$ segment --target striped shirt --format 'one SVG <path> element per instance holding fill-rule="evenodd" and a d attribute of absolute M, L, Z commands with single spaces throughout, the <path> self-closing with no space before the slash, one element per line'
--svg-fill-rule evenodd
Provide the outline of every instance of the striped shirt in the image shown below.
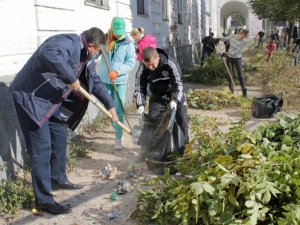
<path fill-rule="evenodd" d="M 246 41 L 241 39 L 239 39 L 237 35 L 234 34 L 220 39 L 222 41 L 229 41 L 230 45 L 230 47 L 227 55 L 232 58 L 241 58 L 241 52 L 243 48 L 246 44 Z"/>

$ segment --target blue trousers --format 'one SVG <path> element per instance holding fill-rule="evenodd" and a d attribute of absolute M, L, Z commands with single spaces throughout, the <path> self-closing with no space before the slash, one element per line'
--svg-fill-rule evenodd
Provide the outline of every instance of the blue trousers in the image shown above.
<path fill-rule="evenodd" d="M 59 184 L 63 183 L 67 181 L 66 170 L 66 157 L 67 135 L 64 123 L 58 111 L 47 121 L 46 121 L 42 127 L 37 126 L 27 115 L 23 109 L 16 102 L 15 104 L 18 117 L 26 142 L 26 145 L 31 163 L 32 186 L 35 194 L 36 202 L 39 204 L 49 203 L 53 201 L 53 197 L 51 194 L 51 182 L 55 182 Z"/>

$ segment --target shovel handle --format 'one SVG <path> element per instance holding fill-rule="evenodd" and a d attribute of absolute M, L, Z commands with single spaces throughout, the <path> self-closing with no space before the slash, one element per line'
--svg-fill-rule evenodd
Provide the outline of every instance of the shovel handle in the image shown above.
<path fill-rule="evenodd" d="M 79 92 L 91 102 L 106 115 L 111 119 L 112 119 L 112 117 L 111 113 L 107 110 L 106 110 L 104 106 L 100 104 L 98 100 L 89 94 L 86 90 L 81 87 L 80 86 Z M 118 122 L 114 122 L 118 125 L 125 131 L 129 134 L 131 134 L 131 130 L 124 125 L 124 124 L 119 121 L 116 121 Z"/>

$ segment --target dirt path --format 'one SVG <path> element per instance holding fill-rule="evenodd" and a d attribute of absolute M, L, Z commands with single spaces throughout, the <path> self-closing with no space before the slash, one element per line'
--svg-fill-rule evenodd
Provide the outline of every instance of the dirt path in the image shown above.
<path fill-rule="evenodd" d="M 155 176 L 148 170 L 146 164 L 139 159 L 140 151 L 139 146 L 133 144 L 129 135 L 125 134 L 124 141 L 124 145 L 125 149 L 121 151 L 113 151 L 114 139 L 114 134 L 111 127 L 104 133 L 95 133 L 85 137 L 85 141 L 89 142 L 92 150 L 92 157 L 89 159 L 79 159 L 74 170 L 68 174 L 70 180 L 75 183 L 84 184 L 84 189 L 73 191 L 60 190 L 53 192 L 57 201 L 65 205 L 70 204 L 72 208 L 72 213 L 64 215 L 54 216 L 44 212 L 42 216 L 36 216 L 27 210 L 21 210 L 20 215 L 13 220 L 9 221 L 0 218 L 0 224 L 21 225 L 25 224 L 58 225 L 88 225 L 92 224 L 107 225 L 136 225 L 135 222 L 129 219 L 130 214 L 134 211 L 136 206 L 138 189 L 142 187 L 143 182 Z M 240 120 L 240 109 L 231 109 L 216 111 L 190 110 L 189 113 L 215 117 L 222 121 L 229 121 L 220 128 L 226 130 L 234 123 Z M 128 179 L 135 189 L 132 192 L 117 196 L 117 201 L 110 201 L 110 194 L 117 189 L 118 181 Z M 116 177 L 109 180 L 104 180 L 100 175 L 100 171 L 109 164 L 117 169 Z M 252 129 L 262 122 L 262 120 L 251 119 L 248 124 L 248 128 Z M 262 91 L 257 88 L 249 87 L 249 96 L 256 96 Z M 119 217 L 111 220 L 108 219 L 108 213 L 116 212 Z M 130 119 L 133 124 L 137 124 L 137 117 L 131 115 Z M 135 177 L 128 177 L 126 172 L 134 170 Z M 200 87 L 192 84 L 186 84 L 186 90 L 189 88 L 198 88 Z"/>

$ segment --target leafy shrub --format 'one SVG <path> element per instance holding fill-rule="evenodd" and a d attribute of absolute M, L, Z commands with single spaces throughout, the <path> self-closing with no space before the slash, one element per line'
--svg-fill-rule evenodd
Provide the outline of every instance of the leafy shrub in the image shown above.
<path fill-rule="evenodd" d="M 187 93 L 187 100 L 189 107 L 206 110 L 216 110 L 221 108 L 234 107 L 249 106 L 250 108 L 250 100 L 248 100 L 240 96 L 233 94 L 228 90 L 229 91 L 217 91 L 205 90 L 197 89 L 193 90 L 189 89 Z"/>
<path fill-rule="evenodd" d="M 223 85 L 227 83 L 228 83 L 228 76 L 226 68 L 222 60 L 218 57 L 214 55 L 212 55 L 205 60 L 203 67 L 201 67 L 197 70 L 193 70 L 191 74 L 186 74 L 182 77 L 183 81 L 199 83 L 207 85 L 211 85 L 215 86 L 218 85 Z"/>
<path fill-rule="evenodd" d="M 226 133 L 221 132 L 210 120 L 202 119 L 198 117 L 192 118 L 192 130 L 195 136 L 191 145 L 198 143 L 196 151 L 188 151 L 177 165 L 180 176 L 166 176 L 154 179 L 149 184 L 151 188 L 147 191 L 140 191 L 137 207 L 136 217 L 141 224 L 170 224 L 174 225 L 217 224 L 243 224 L 247 225 L 264 224 L 295 225 L 300 224 L 300 156 L 299 152 L 300 146 L 300 115 L 286 114 L 280 113 L 278 117 L 278 121 L 264 126 L 251 133 L 244 131 L 246 118 L 244 118 Z"/>
<path fill-rule="evenodd" d="M 32 188 L 31 183 L 23 179 L 19 178 L 15 180 L 6 180 L 8 181 L 3 180 L 1 183 L 0 188 L 0 214 L 4 215 L 11 214 L 16 214 L 19 210 L 20 208 L 24 207 L 28 207 L 34 204 L 34 194 Z"/>

